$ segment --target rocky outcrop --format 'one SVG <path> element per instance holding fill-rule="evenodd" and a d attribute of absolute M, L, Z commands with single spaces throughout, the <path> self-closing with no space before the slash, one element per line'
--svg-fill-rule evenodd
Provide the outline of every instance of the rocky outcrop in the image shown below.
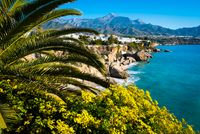
<path fill-rule="evenodd" d="M 116 78 L 125 79 L 129 77 L 129 74 L 122 68 L 118 66 L 109 66 L 109 71 L 110 77 L 112 77 Z"/>
<path fill-rule="evenodd" d="M 139 51 L 135 53 L 134 54 L 130 53 L 123 54 L 123 56 L 126 60 L 128 57 L 131 57 L 135 59 L 137 61 L 146 61 L 150 58 L 152 58 L 152 56 L 148 53 L 143 50 Z"/>
<path fill-rule="evenodd" d="M 125 45 L 114 45 L 110 46 L 88 46 L 91 50 L 101 55 L 105 62 L 105 63 L 107 66 L 108 73 L 110 77 L 122 79 L 126 79 L 130 76 L 129 75 L 126 70 L 130 64 L 131 64 L 137 61 L 147 61 L 151 56 L 147 50 L 135 51 L 137 50 L 131 51 L 129 51 L 127 46 Z M 95 74 L 95 71 L 90 70 L 91 74 L 93 71 Z"/>
<path fill-rule="evenodd" d="M 120 65 L 123 65 L 121 66 L 125 65 L 124 66 L 129 65 L 132 63 L 136 62 L 136 60 L 132 57 L 127 57 L 126 59 L 122 57 L 120 60 Z"/>
<path fill-rule="evenodd" d="M 160 52 L 161 50 L 157 48 L 155 48 L 154 47 L 153 52 Z"/>
<path fill-rule="evenodd" d="M 171 52 L 171 51 L 166 49 L 164 50 L 162 51 L 164 52 Z"/>
<path fill-rule="evenodd" d="M 143 50 L 141 51 L 136 52 L 133 56 L 136 60 L 137 61 L 147 61 L 150 57 L 150 55 L 149 55 Z"/>
<path fill-rule="evenodd" d="M 117 55 L 123 53 L 123 52 L 127 52 L 128 48 L 128 46 L 124 45 L 112 45 L 106 46 L 98 45 L 94 45 L 92 46 L 88 46 L 89 50 L 90 49 L 94 52 L 95 52 L 103 57 L 105 61 L 109 62 L 112 63 L 110 62 L 115 62 L 117 59 Z"/>

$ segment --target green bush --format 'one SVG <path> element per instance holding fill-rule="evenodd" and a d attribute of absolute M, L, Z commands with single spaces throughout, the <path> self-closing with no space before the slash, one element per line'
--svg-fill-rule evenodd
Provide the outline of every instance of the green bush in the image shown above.
<path fill-rule="evenodd" d="M 184 121 L 178 121 L 176 117 L 168 111 L 165 107 L 161 108 L 159 107 L 157 102 L 152 100 L 148 91 L 145 92 L 132 85 L 125 88 L 121 86 L 112 86 L 97 96 L 96 96 L 90 92 L 81 91 L 81 96 L 74 95 L 69 93 L 67 98 L 63 101 L 58 97 L 54 95 L 49 95 L 45 90 L 29 88 L 21 84 L 12 84 L 8 81 L 0 81 L 0 97 L 1 103 L 7 103 L 15 109 L 18 113 L 18 121 L 14 124 L 7 124 L 11 127 L 3 132 L 10 133 L 52 133 L 54 134 L 61 133 L 65 134 L 70 133 L 119 133 L 125 133 L 129 134 L 134 133 L 150 134 L 157 133 L 182 133 L 191 134 L 195 133 L 192 127 Z"/>
<path fill-rule="evenodd" d="M 128 46 L 130 49 L 133 49 L 138 51 L 139 50 L 145 49 L 144 48 L 143 44 L 144 45 L 143 43 L 139 43 L 131 42 L 133 43 L 129 43 Z"/>

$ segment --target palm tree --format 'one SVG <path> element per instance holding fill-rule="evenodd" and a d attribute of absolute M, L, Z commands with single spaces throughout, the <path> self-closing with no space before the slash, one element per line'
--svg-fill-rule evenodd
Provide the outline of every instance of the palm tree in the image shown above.
<path fill-rule="evenodd" d="M 88 73 L 84 73 L 78 66 L 77 68 L 77 63 L 85 64 L 95 68 L 104 76 L 106 75 L 106 69 L 99 56 L 90 51 L 82 42 L 76 39 L 70 37 L 62 36 L 69 34 L 83 32 L 87 32 L 95 34 L 99 34 L 96 31 L 89 29 L 72 28 L 68 29 L 59 30 L 48 30 L 37 32 L 33 34 L 29 34 L 43 24 L 53 19 L 64 16 L 71 15 L 82 15 L 79 11 L 72 9 L 63 9 L 57 8 L 61 5 L 72 2 L 75 0 L 0 0 L 0 78 L 3 79 L 13 79 L 11 78 L 22 80 L 27 83 L 32 83 L 37 82 L 43 85 L 51 87 L 57 85 L 63 84 L 68 85 L 68 84 L 97 93 L 96 88 L 89 86 L 81 81 L 82 80 L 89 81 L 95 83 L 104 87 L 108 87 L 109 83 L 104 79 L 92 75 Z M 44 56 L 31 60 L 27 60 L 26 56 L 36 53 L 42 54 Z M 67 54 L 59 56 L 51 51 L 62 51 Z M 60 91 L 57 88 L 56 91 Z"/>
<path fill-rule="evenodd" d="M 32 1 L 26 0 L 0 0 L 0 51 L 0 74 L 4 76 L 16 76 L 21 78 L 25 78 L 29 80 L 41 80 L 46 78 L 52 79 L 52 77 L 58 80 L 60 76 L 71 84 L 78 86 L 85 86 L 76 80 L 77 79 L 81 79 L 90 81 L 98 84 L 102 86 L 107 87 L 109 83 L 99 78 L 86 73 L 82 73 L 78 68 L 74 66 L 74 63 L 82 63 L 93 67 L 103 74 L 105 74 L 105 67 L 102 62 L 98 55 L 94 54 L 88 49 L 78 40 L 70 37 L 63 36 L 61 35 L 65 35 L 80 32 L 88 32 L 96 34 L 98 33 L 94 30 L 86 29 L 72 28 L 59 31 L 57 30 L 48 30 L 34 34 L 30 35 L 29 33 L 37 27 L 48 21 L 62 16 L 71 15 L 78 15 L 82 14 L 79 11 L 71 9 L 55 9 L 60 5 L 74 1 L 72 0 L 36 0 Z M 45 55 L 45 56 L 32 60 L 27 61 L 22 59 L 29 55 L 34 53 L 40 53 Z M 67 55 L 62 56 L 58 56 L 52 53 L 47 53 L 51 50 L 60 51 L 67 51 Z"/>

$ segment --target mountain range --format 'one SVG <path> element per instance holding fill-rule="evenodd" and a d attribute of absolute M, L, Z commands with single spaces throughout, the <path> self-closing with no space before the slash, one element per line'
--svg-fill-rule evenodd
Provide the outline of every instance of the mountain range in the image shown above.
<path fill-rule="evenodd" d="M 173 29 L 167 28 L 161 26 L 155 25 L 148 23 L 146 23 L 138 19 L 134 20 L 131 20 L 130 18 L 113 14 L 108 14 L 108 15 L 94 19 L 77 19 L 79 18 L 71 19 L 56 19 L 49 22 L 44 25 L 43 24 L 43 28 L 48 29 L 53 28 L 60 29 L 72 27 L 91 28 L 95 29 L 102 33 L 107 34 L 127 35 L 142 36 L 151 35 L 176 36 L 187 36 L 200 37 L 200 25 L 196 27 L 188 28 Z"/>

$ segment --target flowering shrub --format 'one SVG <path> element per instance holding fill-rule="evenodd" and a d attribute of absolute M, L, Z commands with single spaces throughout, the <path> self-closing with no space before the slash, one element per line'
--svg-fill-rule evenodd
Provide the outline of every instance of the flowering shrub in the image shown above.
<path fill-rule="evenodd" d="M 121 86 L 113 86 L 101 93 L 101 95 L 94 97 L 94 95 L 86 92 L 82 92 L 82 97 L 75 100 L 71 98 L 68 102 L 68 106 L 72 108 L 69 110 L 77 113 L 87 110 L 88 118 L 95 117 L 95 121 L 91 121 L 87 128 L 84 128 L 83 124 L 88 123 L 87 119 L 77 122 L 76 126 L 80 126 L 76 128 L 84 129 L 88 132 L 92 131 L 106 133 L 149 133 L 151 134 L 156 133 L 186 133 L 190 134 L 194 133 L 192 127 L 188 125 L 185 121 L 178 121 L 174 115 L 169 113 L 165 107 L 161 108 L 159 107 L 157 102 L 152 100 L 148 91 L 146 92 L 137 88 L 136 86 L 129 86 L 125 88 Z M 85 116 L 81 113 L 83 118 Z M 75 131 L 80 131 L 79 129 Z"/>
<path fill-rule="evenodd" d="M 10 124 L 10 127 L 6 130 L 6 133 L 51 133 L 55 134 L 86 133 L 128 133 L 140 133 L 144 134 L 165 133 L 176 133 L 191 134 L 195 133 L 192 127 L 184 121 L 180 121 L 164 107 L 160 108 L 157 102 L 152 100 L 148 91 L 145 92 L 132 85 L 125 88 L 124 87 L 115 85 L 104 91 L 100 95 L 96 96 L 92 93 L 83 91 L 81 96 L 68 96 L 64 102 L 51 96 L 47 95 L 46 91 L 39 89 L 26 88 L 21 84 L 10 84 L 10 82 L 4 81 L 0 81 L 0 99 L 2 103 L 7 103 L 15 109 L 18 113 L 18 121 L 14 124 Z"/>

